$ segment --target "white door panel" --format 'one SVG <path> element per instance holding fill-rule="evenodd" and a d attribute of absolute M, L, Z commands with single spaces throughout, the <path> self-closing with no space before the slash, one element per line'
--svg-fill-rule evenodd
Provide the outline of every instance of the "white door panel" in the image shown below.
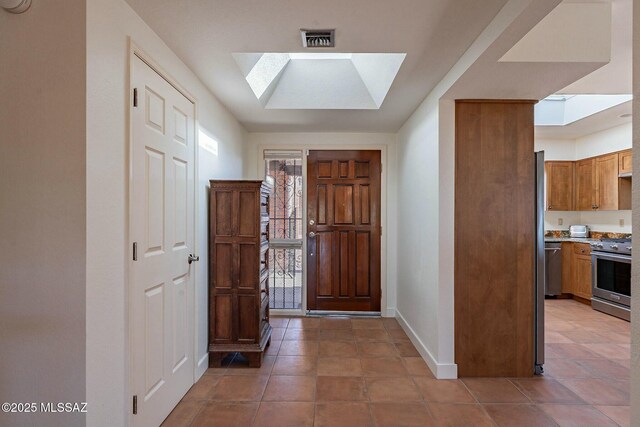
<path fill-rule="evenodd" d="M 138 105 L 132 109 L 132 160 L 131 239 L 138 244 L 138 255 L 132 266 L 130 309 L 133 394 L 137 396 L 137 413 L 132 419 L 135 426 L 158 426 L 170 412 L 194 382 L 194 340 L 193 273 L 196 269 L 188 264 L 188 255 L 193 252 L 194 238 L 194 194 L 195 138 L 194 105 L 177 90 L 138 57 L 134 56 L 132 84 L 138 93 Z"/>

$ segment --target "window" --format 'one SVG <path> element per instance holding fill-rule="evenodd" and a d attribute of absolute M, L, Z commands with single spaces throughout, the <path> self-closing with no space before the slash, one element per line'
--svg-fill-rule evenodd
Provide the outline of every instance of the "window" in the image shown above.
<path fill-rule="evenodd" d="M 289 309 L 300 310 L 302 306 L 303 282 L 302 255 L 303 219 L 302 151 L 291 151 L 265 150 L 266 174 L 274 179 L 274 191 L 270 200 L 270 273 L 270 308 L 277 309 Z"/>

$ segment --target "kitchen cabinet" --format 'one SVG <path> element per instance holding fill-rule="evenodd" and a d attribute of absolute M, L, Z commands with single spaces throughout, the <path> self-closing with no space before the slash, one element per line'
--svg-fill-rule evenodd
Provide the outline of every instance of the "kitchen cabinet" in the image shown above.
<path fill-rule="evenodd" d="M 592 292 L 591 293 L 592 275 L 590 249 L 589 245 L 587 244 L 574 243 L 571 263 L 572 279 L 572 294 L 590 301 Z"/>
<path fill-rule="evenodd" d="M 595 162 L 595 180 L 596 184 L 595 191 L 595 210 L 617 210 L 619 205 L 618 192 L 618 156 L 615 152 L 614 154 L 596 157 Z"/>
<path fill-rule="evenodd" d="M 589 158 L 575 162 L 575 209 L 579 211 L 593 210 L 595 206 L 595 189 L 596 185 L 595 180 L 595 158 Z"/>
<path fill-rule="evenodd" d="M 619 175 L 628 174 L 632 174 L 632 151 L 630 148 L 629 150 L 625 150 L 618 153 L 619 165 Z"/>
<path fill-rule="evenodd" d="M 545 162 L 546 178 L 547 210 L 564 211 L 569 211 L 574 210 L 574 162 L 570 161 L 550 161 Z"/>
<path fill-rule="evenodd" d="M 573 243 L 569 242 L 562 242 L 561 246 L 562 260 L 562 294 L 574 294 L 573 285 L 573 278 L 571 264 L 572 266 L 573 250 Z"/>
<path fill-rule="evenodd" d="M 575 162 L 575 207 L 576 211 L 609 210 L 618 210 L 631 209 L 631 177 L 619 178 L 619 168 L 623 161 L 628 168 L 629 160 L 621 160 L 622 152 L 614 153 L 586 159 Z"/>

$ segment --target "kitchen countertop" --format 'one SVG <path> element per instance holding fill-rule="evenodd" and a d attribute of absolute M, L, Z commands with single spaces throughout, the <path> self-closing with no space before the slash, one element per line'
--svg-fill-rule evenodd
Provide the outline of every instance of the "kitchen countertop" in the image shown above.
<path fill-rule="evenodd" d="M 553 243 L 554 242 L 565 242 L 580 243 L 584 243 L 588 244 L 601 241 L 601 239 L 595 238 L 580 238 L 560 237 L 545 237 L 545 242 Z"/>

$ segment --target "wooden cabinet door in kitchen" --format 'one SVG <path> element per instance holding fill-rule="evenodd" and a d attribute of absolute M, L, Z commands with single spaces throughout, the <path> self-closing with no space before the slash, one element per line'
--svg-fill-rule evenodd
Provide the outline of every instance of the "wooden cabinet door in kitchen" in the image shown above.
<path fill-rule="evenodd" d="M 596 210 L 618 210 L 618 155 L 615 153 L 610 155 L 600 156 L 595 159 L 596 197 Z"/>
<path fill-rule="evenodd" d="M 545 165 L 547 180 L 546 184 L 547 202 L 547 210 L 566 211 L 573 210 L 574 200 L 574 162 L 570 161 L 547 161 Z"/>
<path fill-rule="evenodd" d="M 573 273 L 573 294 L 584 299 L 591 299 L 591 293 L 592 275 L 590 249 L 589 244 L 575 243 L 573 245 L 572 271 Z"/>
<path fill-rule="evenodd" d="M 595 159 L 591 158 L 575 162 L 575 210 L 582 211 L 591 210 L 595 209 L 595 181 L 594 177 L 595 163 Z"/>
<path fill-rule="evenodd" d="M 629 150 L 625 150 L 618 153 L 619 174 L 628 174 L 632 173 L 632 151 L 630 148 Z"/>

